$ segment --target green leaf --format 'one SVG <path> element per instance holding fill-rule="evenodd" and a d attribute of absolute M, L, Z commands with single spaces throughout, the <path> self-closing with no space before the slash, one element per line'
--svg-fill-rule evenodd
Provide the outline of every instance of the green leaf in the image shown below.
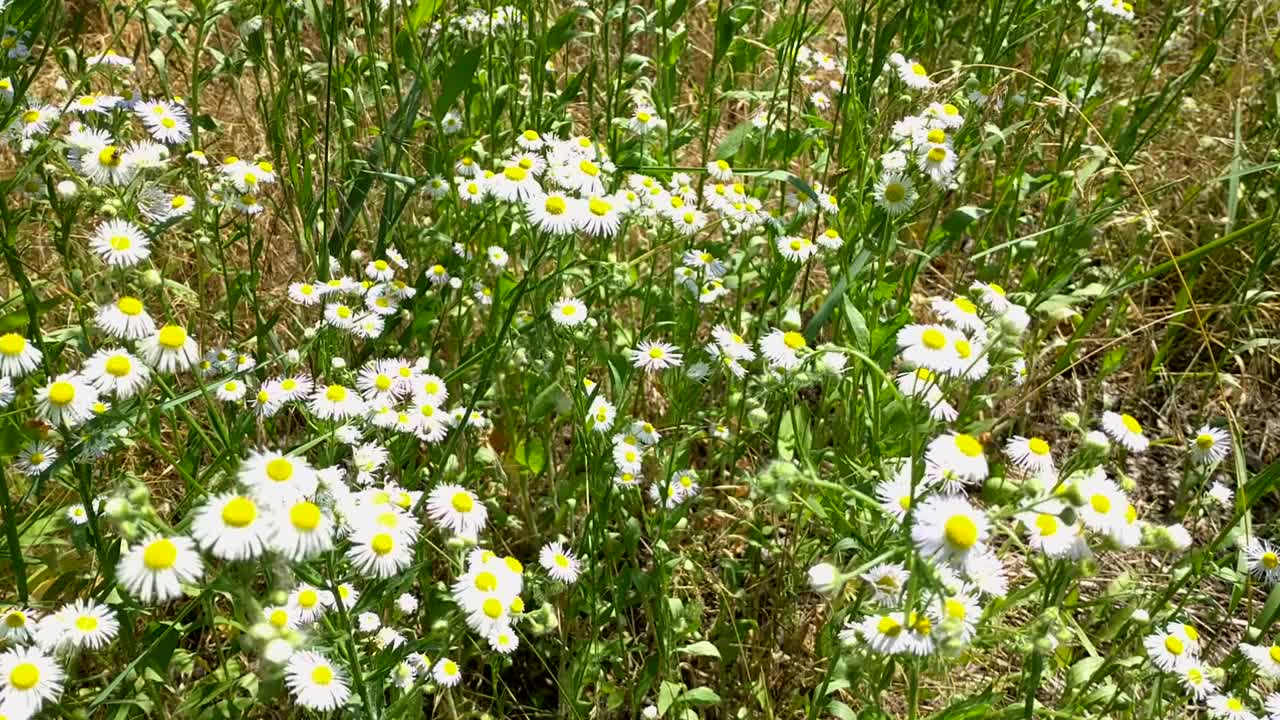
<path fill-rule="evenodd" d="M 667 681 L 663 681 L 659 687 L 657 707 L 660 716 L 665 715 L 666 712 L 675 701 L 683 689 L 683 685 L 678 683 Z"/>
<path fill-rule="evenodd" d="M 708 641 L 702 640 L 685 646 L 680 648 L 680 652 L 687 654 L 696 656 L 721 658 L 720 652 L 714 644 Z"/>
<path fill-rule="evenodd" d="M 408 26 L 411 31 L 417 31 L 424 23 L 429 21 L 443 4 L 443 0 L 418 0 L 408 17 Z"/>
<path fill-rule="evenodd" d="M 515 455 L 518 464 L 525 468 L 535 475 L 539 475 L 545 467 L 546 459 L 545 445 L 539 437 L 532 437 L 525 440 L 521 440 L 517 446 Z"/>
<path fill-rule="evenodd" d="M 826 323 L 834 309 L 841 302 L 847 287 L 847 281 L 842 277 L 839 282 L 834 286 L 818 311 L 806 326 L 804 333 L 806 342 L 814 346 L 817 341 L 817 334 Z"/>
<path fill-rule="evenodd" d="M 864 352 L 870 352 L 871 348 L 869 329 L 865 318 L 851 300 L 846 297 L 844 301 L 844 309 L 845 319 L 854 338 L 854 347 Z"/>
<path fill-rule="evenodd" d="M 443 81 L 440 93 L 433 106 L 433 115 L 438 121 L 446 114 L 460 95 L 475 82 L 477 69 L 483 49 L 482 45 L 472 49 L 462 56 L 448 71 Z"/>
<path fill-rule="evenodd" d="M 753 127 L 751 120 L 745 120 L 733 128 L 721 141 L 715 149 L 714 158 L 720 160 L 727 160 L 736 155 L 743 142 L 749 137 Z"/>
<path fill-rule="evenodd" d="M 546 34 L 545 38 L 546 52 L 548 56 L 553 54 L 571 40 L 581 34 L 575 29 L 576 21 L 583 11 L 575 8 L 562 13 Z"/>
<path fill-rule="evenodd" d="M 988 209 L 975 206 L 962 206 L 950 212 L 942 223 L 942 228 L 952 235 L 957 235 L 970 225 L 990 213 Z"/>
<path fill-rule="evenodd" d="M 850 707 L 846 704 L 838 700 L 834 700 L 829 703 L 827 710 L 829 715 L 833 716 L 841 720 L 855 720 L 856 716 Z"/>
<path fill-rule="evenodd" d="M 691 689 L 681 695 L 681 701 L 696 705 L 712 705 L 719 704 L 721 700 L 720 696 L 713 690 L 704 686 Z"/>
<path fill-rule="evenodd" d="M 790 409 L 784 412 L 779 427 L 776 448 L 779 457 L 784 460 L 789 460 L 797 456 L 806 457 L 810 448 L 811 434 L 809 427 L 809 414 L 805 405 L 795 405 Z"/>

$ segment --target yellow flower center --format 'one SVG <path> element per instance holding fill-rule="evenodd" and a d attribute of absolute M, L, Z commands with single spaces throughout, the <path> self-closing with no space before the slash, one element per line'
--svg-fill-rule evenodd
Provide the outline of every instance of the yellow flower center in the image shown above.
<path fill-rule="evenodd" d="M 898 499 L 898 504 L 901 509 L 905 512 L 910 510 L 911 503 L 911 499 L 910 495 L 904 495 Z"/>
<path fill-rule="evenodd" d="M 38 466 L 44 463 L 46 456 L 43 452 L 33 452 L 29 457 L 29 465 Z"/>
<path fill-rule="evenodd" d="M 1202 433 L 1197 436 L 1195 442 L 1198 448 L 1202 450 L 1209 450 L 1214 446 L 1215 442 L 1214 437 L 1207 433 Z"/>
<path fill-rule="evenodd" d="M 1090 499 L 1090 505 L 1097 513 L 1105 514 L 1109 512 L 1111 508 L 1111 501 L 1107 496 L 1100 494 L 1095 494 Z"/>
<path fill-rule="evenodd" d="M 945 614 L 950 618 L 958 620 L 964 620 L 967 614 L 965 604 L 953 598 L 947 598 L 944 602 L 944 606 Z"/>
<path fill-rule="evenodd" d="M 961 433 L 955 436 L 955 444 L 961 453 L 969 457 L 978 457 L 982 455 L 983 451 L 981 443 L 971 435 Z"/>
<path fill-rule="evenodd" d="M 173 118 L 169 117 L 165 117 L 160 121 L 162 126 L 168 129 L 172 129 L 176 126 L 176 122 Z"/>
<path fill-rule="evenodd" d="M 384 556 L 391 552 L 394 546 L 394 542 L 391 535 L 384 533 L 375 534 L 370 543 L 370 547 L 374 553 L 380 556 Z"/>
<path fill-rule="evenodd" d="M 1226 703 L 1226 708 L 1232 712 L 1238 713 L 1241 712 L 1244 708 L 1242 701 L 1234 697 L 1228 699 Z"/>
<path fill-rule="evenodd" d="M 326 399 L 332 402 L 340 402 L 346 399 L 347 393 L 346 389 L 342 386 L 338 385 L 331 385 L 327 387 L 325 394 Z"/>
<path fill-rule="evenodd" d="M 495 598 L 487 598 L 482 605 L 482 609 L 485 615 L 491 619 L 496 619 L 501 616 L 503 609 L 501 601 Z"/>
<path fill-rule="evenodd" d="M 1261 562 L 1264 567 L 1269 570 L 1273 570 L 1280 566 L 1280 557 L 1274 552 L 1269 551 L 1263 553 L 1261 557 Z"/>
<path fill-rule="evenodd" d="M 922 333 L 922 341 L 925 346 L 932 350 L 940 350 L 946 346 L 946 337 L 940 330 L 933 328 L 929 328 Z"/>
<path fill-rule="evenodd" d="M 1028 450 L 1033 454 L 1040 456 L 1048 455 L 1050 451 L 1050 446 L 1046 441 L 1038 437 L 1033 437 L 1028 442 Z"/>
<path fill-rule="evenodd" d="M 585 174 L 592 177 L 596 177 L 599 173 L 599 168 L 592 162 L 588 160 L 582 160 L 579 165 L 580 170 Z"/>
<path fill-rule="evenodd" d="M 224 505 L 221 514 L 223 522 L 231 527 L 242 528 L 249 526 L 256 519 L 257 509 L 253 502 L 241 495 L 233 498 Z"/>
<path fill-rule="evenodd" d="M 597 197 L 592 197 L 588 203 L 588 208 L 591 213 L 599 217 L 602 217 L 607 215 L 611 209 L 611 204 Z"/>
<path fill-rule="evenodd" d="M 29 125 L 34 124 L 39 121 L 41 117 L 41 113 L 36 110 L 29 110 L 24 113 L 22 117 L 25 124 Z"/>
<path fill-rule="evenodd" d="M 976 314 L 977 310 L 976 305 L 966 297 L 956 297 L 953 303 L 956 307 L 963 312 L 971 315 Z"/>
<path fill-rule="evenodd" d="M 51 385 L 48 395 L 49 401 L 53 404 L 59 406 L 64 406 L 70 403 L 74 399 L 76 392 L 74 384 L 64 381 L 57 381 Z"/>
<path fill-rule="evenodd" d="M 25 662 L 17 665 L 11 671 L 9 680 L 11 685 L 18 690 L 29 690 L 35 687 L 40 681 L 40 672 L 38 667 L 34 663 Z"/>
<path fill-rule="evenodd" d="M 109 167 L 118 167 L 122 162 L 122 157 L 115 145 L 107 145 L 97 153 L 97 159 L 101 165 Z"/>
<path fill-rule="evenodd" d="M 789 331 L 784 334 L 783 341 L 785 346 L 793 350 L 799 350 L 806 347 L 807 343 L 803 335 L 797 332 Z"/>
<path fill-rule="evenodd" d="M 110 238 L 109 243 L 110 247 L 114 250 L 120 252 L 128 250 L 132 247 L 132 241 L 127 235 L 115 235 Z"/>
<path fill-rule="evenodd" d="M 1280 646 L 1274 645 L 1269 648 L 1269 656 L 1273 662 L 1280 663 Z"/>
<path fill-rule="evenodd" d="M 567 317 L 571 317 L 576 314 L 577 310 L 575 306 L 571 304 L 567 304 L 562 307 L 561 314 Z"/>
<path fill-rule="evenodd" d="M 295 528 L 305 531 L 314 531 L 320 523 L 321 519 L 321 512 L 317 505 L 308 501 L 304 501 L 294 504 L 290 511 L 290 522 Z"/>
<path fill-rule="evenodd" d="M 940 144 L 946 141 L 946 137 L 944 131 L 940 129 L 933 129 L 928 132 L 927 137 L 928 142 L 935 144 Z"/>
<path fill-rule="evenodd" d="M 390 378 L 380 373 L 375 379 L 375 387 L 379 390 L 384 392 L 390 389 L 392 382 Z"/>
<path fill-rule="evenodd" d="M 1055 516 L 1046 514 L 1039 514 L 1035 520 L 1035 526 L 1041 537 L 1051 537 L 1057 533 L 1059 524 L 1058 520 Z"/>
<path fill-rule="evenodd" d="M 15 356 L 20 354 L 26 349 L 26 339 L 15 333 L 8 333 L 0 336 L 0 354 L 11 356 Z"/>
<path fill-rule="evenodd" d="M 927 76 L 927 72 L 925 68 L 920 63 L 916 63 L 912 65 L 911 69 L 914 75 L 922 77 Z"/>
<path fill-rule="evenodd" d="M 305 608 L 311 608 L 318 604 L 319 600 L 319 595 L 315 590 L 307 589 L 299 593 L 298 600 L 299 605 Z"/>
<path fill-rule="evenodd" d="M 972 354 L 972 346 L 967 340 L 961 339 L 957 339 L 955 343 L 955 347 L 958 356 L 962 359 L 968 359 Z"/>
<path fill-rule="evenodd" d="M 485 592 L 491 592 L 495 590 L 497 586 L 497 581 L 496 576 L 486 571 L 477 574 L 474 582 L 476 589 Z"/>
<path fill-rule="evenodd" d="M 503 174 L 509 181 L 518 182 L 525 180 L 527 176 L 527 171 L 523 168 L 519 166 L 508 166 L 503 170 Z"/>
<path fill-rule="evenodd" d="M 454 510 L 460 513 L 467 513 L 472 511 L 474 507 L 474 500 L 469 493 L 460 491 L 454 494 L 451 500 L 451 504 Z"/>
<path fill-rule="evenodd" d="M 442 668 L 445 674 L 449 676 L 453 676 L 458 674 L 458 666 L 453 660 L 446 660 L 443 664 Z"/>
<path fill-rule="evenodd" d="M 665 356 L 665 352 L 661 348 L 657 347 L 652 347 L 648 352 L 648 356 L 653 359 L 660 359 Z"/>
<path fill-rule="evenodd" d="M 314 683 L 321 686 L 327 686 L 333 681 L 333 672 L 331 668 L 325 665 L 321 665 L 314 668 L 311 674 L 311 678 Z"/>
<path fill-rule="evenodd" d="M 941 147 L 932 147 L 927 154 L 928 160 L 934 163 L 940 163 L 947 158 L 947 151 Z"/>
<path fill-rule="evenodd" d="M 158 341 L 161 346 L 170 350 L 176 350 L 181 348 L 185 345 L 187 338 L 187 333 L 182 327 L 174 325 L 166 325 L 160 331 L 158 337 Z"/>
<path fill-rule="evenodd" d="M 76 619 L 74 623 L 77 628 L 82 632 L 88 633 L 96 630 L 99 624 L 96 617 L 89 615 L 82 615 Z"/>
<path fill-rule="evenodd" d="M 10 628 L 19 628 L 25 626 L 26 622 L 26 618 L 25 614 L 19 611 L 10 611 L 5 618 L 5 625 Z"/>
<path fill-rule="evenodd" d="M 287 626 L 288 622 L 288 615 L 285 610 L 277 608 L 271 612 L 268 619 L 271 625 L 277 628 L 283 628 Z"/>
<path fill-rule="evenodd" d="M 270 461 L 266 467 L 266 474 L 273 482 L 285 482 L 290 479 L 294 471 L 293 465 L 287 458 L 277 458 Z"/>
<path fill-rule="evenodd" d="M 502 559 L 504 563 L 508 568 L 509 570 L 516 574 L 523 574 L 523 566 L 517 559 L 511 556 L 507 556 Z"/>
<path fill-rule="evenodd" d="M 558 216 L 564 214 L 567 208 L 564 199 L 554 196 L 547 198 L 544 204 L 545 211 L 552 215 Z"/>
<path fill-rule="evenodd" d="M 171 540 L 162 538 L 154 541 L 145 548 L 143 555 L 144 565 L 149 569 L 155 571 L 167 570 L 173 567 L 177 558 L 177 548 Z"/>
<path fill-rule="evenodd" d="M 531 130 L 527 130 L 522 133 L 525 140 L 532 142 L 539 140 L 539 134 L 535 131 Z"/>
<path fill-rule="evenodd" d="M 1131 433 L 1140 435 L 1143 433 L 1143 429 L 1140 423 L 1135 418 L 1128 414 L 1121 414 L 1121 421 L 1124 427 Z"/>
<path fill-rule="evenodd" d="M 888 637 L 896 637 L 902 632 L 902 625 L 893 618 L 888 616 L 884 616 L 877 622 L 877 629 L 879 633 Z"/>
<path fill-rule="evenodd" d="M 174 197 L 171 201 L 171 209 L 179 209 L 184 208 L 188 201 L 188 199 L 186 196 L 179 195 Z"/>
<path fill-rule="evenodd" d="M 108 359 L 105 365 L 105 369 L 108 374 L 117 377 L 123 377 L 129 373 L 131 369 L 131 364 L 128 358 L 123 355 L 114 355 Z"/>
<path fill-rule="evenodd" d="M 978 535 L 978 529 L 975 523 L 968 517 L 964 515 L 955 515 L 945 522 L 944 531 L 947 541 L 953 546 L 963 550 L 967 550 L 977 543 Z"/>

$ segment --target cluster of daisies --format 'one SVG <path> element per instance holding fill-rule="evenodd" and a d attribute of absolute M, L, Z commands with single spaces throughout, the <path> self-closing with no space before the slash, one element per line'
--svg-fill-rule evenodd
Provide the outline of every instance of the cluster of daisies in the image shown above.
<path fill-rule="evenodd" d="M 1243 642 L 1226 655 L 1238 653 L 1252 669 L 1261 689 L 1257 691 L 1249 686 L 1239 692 L 1224 691 L 1219 685 L 1228 677 L 1225 669 L 1207 664 L 1201 657 L 1206 644 L 1198 630 L 1190 623 L 1170 622 L 1143 638 L 1143 644 L 1149 662 L 1160 672 L 1173 676 L 1194 700 L 1203 703 L 1210 717 L 1220 720 L 1256 720 L 1280 717 L 1280 693 L 1274 690 L 1276 681 L 1280 681 L 1280 644 L 1262 645 Z"/>
<path fill-rule="evenodd" d="M 1026 546 L 1047 559 L 1073 561 L 1090 557 L 1095 549 L 1148 549 L 1182 553 L 1193 544 L 1189 533 L 1181 524 L 1159 525 L 1142 521 L 1127 494 L 1134 482 L 1119 472 L 1113 480 L 1110 462 L 1147 451 L 1150 441 L 1141 424 L 1130 414 L 1105 411 L 1098 430 L 1083 431 L 1080 444 L 1061 467 L 1055 459 L 1054 450 L 1045 438 L 1014 435 L 1005 444 L 1003 473 L 1019 489 L 1011 505 L 981 509 L 966 494 L 994 475 L 987 448 L 979 437 L 960 431 L 944 431 L 928 443 L 922 457 L 890 460 L 874 492 L 882 513 L 905 527 L 917 560 L 913 573 L 903 563 L 884 563 L 859 574 L 879 611 L 847 621 L 841 637 L 849 644 L 882 655 L 929 655 L 941 651 L 955 652 L 969 641 L 982 614 L 982 598 L 1005 596 L 1009 587 L 1004 561 L 994 552 L 998 529 L 1011 519 L 1023 531 Z M 1000 287 L 976 282 L 969 297 L 933 300 L 932 310 L 942 322 L 906 326 L 898 334 L 904 368 L 897 380 L 901 393 L 923 404 L 934 422 L 953 423 L 959 414 L 947 398 L 959 396 L 987 377 L 1016 377 L 1026 372 L 1015 342 L 1027 326 L 1026 312 L 1008 300 Z M 1227 457 L 1229 436 L 1225 431 L 1204 426 L 1190 443 L 1190 457 L 1201 466 L 1212 466 Z M 809 581 L 819 591 L 831 594 L 853 579 L 827 563 L 812 568 Z M 1280 559 L 1263 540 L 1251 544 L 1261 574 L 1280 565 Z"/>
<path fill-rule="evenodd" d="M 55 142 L 65 150 L 65 163 L 56 173 L 66 177 L 54 178 L 55 192 L 61 202 L 69 202 L 88 189 L 111 189 L 132 204 L 143 218 L 156 226 L 156 231 L 192 213 L 196 200 L 189 194 L 171 192 L 154 179 L 168 168 L 177 151 L 192 139 L 192 121 L 180 98 L 166 99 L 119 95 L 108 92 L 68 96 L 56 103 L 32 102 L 12 122 L 8 130 L 25 153 L 42 142 Z M 230 155 L 212 167 L 202 184 L 205 202 L 211 206 L 255 215 L 263 210 L 264 192 L 278 178 L 272 164 L 265 160 L 246 160 Z M 131 267 L 148 258 L 151 238 L 134 222 L 119 217 L 102 224 L 91 239 L 91 246 L 110 267 Z M 197 169 L 210 165 L 210 160 L 196 148 L 182 156 Z M 97 66 L 114 70 L 133 66 L 104 62 Z M 54 135 L 63 123 L 67 132 Z M 137 193 L 125 192 L 136 187 Z"/>
<path fill-rule="evenodd" d="M 965 120 L 958 107 L 951 102 L 932 102 L 918 115 L 909 115 L 896 121 L 889 132 L 895 147 L 880 157 L 881 174 L 873 190 L 874 201 L 889 215 L 900 215 L 910 210 L 918 198 L 917 182 L 923 180 L 945 190 L 955 185 L 957 166 L 957 155 L 952 143 L 952 134 L 964 125 Z M 919 63 L 910 63 L 896 54 L 890 61 L 904 79 L 917 77 L 911 67 L 920 68 Z M 912 87 L 929 87 L 918 83 Z"/>

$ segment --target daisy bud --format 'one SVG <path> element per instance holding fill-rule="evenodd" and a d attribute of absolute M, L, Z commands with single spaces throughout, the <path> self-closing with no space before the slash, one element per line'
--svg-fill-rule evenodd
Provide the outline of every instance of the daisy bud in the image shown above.
<path fill-rule="evenodd" d="M 64 200 L 69 200 L 74 198 L 78 192 L 78 187 L 74 181 L 69 180 L 65 180 L 58 183 L 55 189 L 58 197 Z"/>
<path fill-rule="evenodd" d="M 479 447 L 472 458 L 477 462 L 483 465 L 497 465 L 498 461 L 498 456 L 491 447 L 486 444 Z"/>
<path fill-rule="evenodd" d="M 753 426 L 760 427 L 766 424 L 769 420 L 769 413 L 763 408 L 755 408 L 748 412 L 747 417 L 748 422 Z"/>
<path fill-rule="evenodd" d="M 149 489 L 140 483 L 131 489 L 127 497 L 130 503 L 137 506 L 144 506 L 149 504 L 150 496 Z"/>
<path fill-rule="evenodd" d="M 295 348 L 288 351 L 285 356 L 286 363 L 290 365 L 297 365 L 301 360 L 301 353 Z"/>
<path fill-rule="evenodd" d="M 144 287 L 153 288 L 159 287 L 162 283 L 163 279 L 159 271 L 153 268 L 151 268 L 142 273 L 142 282 Z"/>
<path fill-rule="evenodd" d="M 782 329 L 792 331 L 801 331 L 803 324 L 800 313 L 795 308 L 787 310 L 781 322 Z"/>
<path fill-rule="evenodd" d="M 117 497 L 112 497 L 106 501 L 103 512 L 110 518 L 114 520 L 119 520 L 124 518 L 129 512 L 129 507 L 125 499 Z"/>
<path fill-rule="evenodd" d="M 838 569 L 830 563 L 819 563 L 808 569 L 808 581 L 811 589 L 822 595 L 833 596 L 843 583 L 843 579 Z"/>
<path fill-rule="evenodd" d="M 1136 481 L 1131 476 L 1122 473 L 1118 473 L 1119 477 L 1118 478 L 1120 486 L 1126 493 L 1133 493 L 1137 486 Z"/>
<path fill-rule="evenodd" d="M 287 662 L 292 656 L 294 652 L 294 646 L 282 638 L 277 638 L 268 642 L 263 651 L 263 657 L 267 662 L 278 665 Z"/>
<path fill-rule="evenodd" d="M 1080 425 L 1080 417 L 1078 413 L 1070 411 L 1060 414 L 1059 420 L 1063 427 L 1069 429 L 1078 429 Z"/>
<path fill-rule="evenodd" d="M 642 710 L 642 717 L 646 720 L 656 720 L 659 716 L 659 711 L 655 706 L 650 704 L 645 706 Z"/>
<path fill-rule="evenodd" d="M 54 84 L 54 89 L 58 92 L 62 93 L 68 91 L 68 83 L 64 77 L 58 77 Z"/>
<path fill-rule="evenodd" d="M 451 288 L 456 290 L 462 288 L 462 282 L 461 278 L 455 277 L 451 277 L 448 282 L 448 283 Z"/>
<path fill-rule="evenodd" d="M 1144 609 L 1138 608 L 1133 610 L 1130 616 L 1130 621 L 1139 625 L 1146 625 L 1150 624 L 1151 620 L 1149 613 Z"/>
<path fill-rule="evenodd" d="M 340 370 L 347 367 L 347 363 L 345 359 L 341 357 L 333 357 L 330 362 L 332 368 L 336 370 Z"/>
<path fill-rule="evenodd" d="M 119 210 L 118 204 L 113 201 L 109 200 L 99 207 L 98 212 L 100 214 L 109 217 L 114 217 L 118 214 Z"/>
<path fill-rule="evenodd" d="M 264 622 L 260 622 L 251 626 L 249 630 L 249 635 L 256 640 L 264 642 L 275 639 L 277 634 L 276 630 L 270 623 Z"/>
<path fill-rule="evenodd" d="M 355 249 L 350 252 L 350 258 L 353 264 L 363 264 L 365 257 L 365 253 L 361 250 Z"/>
<path fill-rule="evenodd" d="M 1095 430 L 1087 433 L 1084 439 L 1085 445 L 1090 448 L 1097 451 L 1104 452 L 1108 451 L 1110 446 L 1110 442 L 1106 435 L 1100 431 Z"/>

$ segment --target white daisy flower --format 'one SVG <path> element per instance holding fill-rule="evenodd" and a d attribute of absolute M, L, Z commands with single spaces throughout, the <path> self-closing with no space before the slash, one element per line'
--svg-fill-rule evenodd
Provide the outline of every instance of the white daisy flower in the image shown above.
<path fill-rule="evenodd" d="M 985 515 L 962 497 L 931 497 L 920 504 L 915 513 L 911 534 L 918 551 L 925 557 L 964 566 L 970 557 L 984 550 L 990 524 Z"/>
<path fill-rule="evenodd" d="M 427 515 L 436 523 L 458 535 L 475 535 L 486 526 L 488 511 L 484 504 L 477 498 L 475 494 L 459 485 L 445 483 L 435 487 L 427 497 Z"/>
<path fill-rule="evenodd" d="M 184 536 L 166 536 L 151 535 L 130 549 L 121 559 L 117 567 L 117 576 L 128 592 L 145 603 L 156 604 L 182 596 L 182 584 L 190 584 L 200 581 L 204 571 L 203 562 L 192 541 Z"/>
<path fill-rule="evenodd" d="M 1190 445 L 1190 452 L 1194 460 L 1199 464 L 1208 465 L 1220 462 L 1230 453 L 1230 434 L 1224 429 L 1204 425 L 1198 430 Z"/>
<path fill-rule="evenodd" d="M 162 373 L 174 374 L 188 370 L 199 361 L 199 350 L 195 339 L 190 336 L 184 328 L 178 325 L 168 324 L 141 341 L 138 346 L 138 351 L 144 362 Z"/>
<path fill-rule="evenodd" d="M 11 717 L 23 718 L 33 716 L 41 710 L 44 705 L 56 703 L 63 690 L 65 672 L 55 659 L 36 647 L 14 647 L 0 655 L 0 707 Z"/>
<path fill-rule="evenodd" d="M 285 669 L 286 682 L 296 701 L 301 706 L 312 711 L 327 712 L 343 708 L 350 696 L 350 692 L 345 671 L 318 653 L 307 651 L 298 651 L 291 656 Z"/>
<path fill-rule="evenodd" d="M 265 552 L 269 531 L 267 519 L 263 517 L 260 508 L 251 498 L 233 493 L 224 493 L 211 498 L 195 512 L 191 526 L 192 536 L 200 546 L 218 558 L 231 561 L 240 561 L 260 556 Z"/>
<path fill-rule="evenodd" d="M 553 579 L 570 585 L 578 579 L 580 571 L 579 564 L 572 552 L 567 549 L 559 542 L 554 542 L 546 545 L 540 550 L 539 559 L 540 564 Z"/>
<path fill-rule="evenodd" d="M 1149 444 L 1149 439 L 1145 436 L 1143 427 L 1134 417 L 1128 414 L 1122 414 L 1107 410 L 1103 415 L 1102 422 L 1102 429 L 1114 440 L 1135 454 L 1145 452 Z"/>

